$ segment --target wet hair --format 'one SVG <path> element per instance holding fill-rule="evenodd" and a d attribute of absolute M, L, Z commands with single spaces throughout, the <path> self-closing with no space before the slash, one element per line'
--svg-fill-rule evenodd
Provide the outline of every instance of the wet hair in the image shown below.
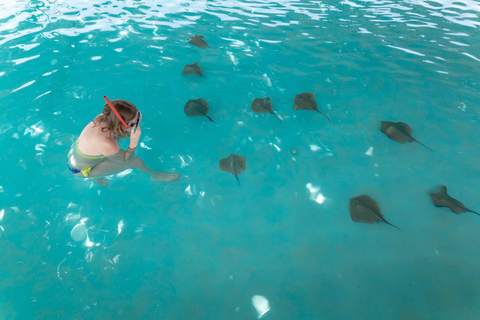
<path fill-rule="evenodd" d="M 116 134 L 118 138 L 124 138 L 130 135 L 126 130 L 126 129 L 118 118 L 108 104 L 105 104 L 102 113 L 95 117 L 94 122 L 95 122 L 94 127 L 102 122 L 106 123 L 106 127 L 102 128 L 103 133 L 110 130 L 112 135 Z M 136 106 L 125 100 L 117 99 L 111 101 L 111 102 L 115 108 L 122 117 L 126 123 L 136 118 L 137 110 Z"/>

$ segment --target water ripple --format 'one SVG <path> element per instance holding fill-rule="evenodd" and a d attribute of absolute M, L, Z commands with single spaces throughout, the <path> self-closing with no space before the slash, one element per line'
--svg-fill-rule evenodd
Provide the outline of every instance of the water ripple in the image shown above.
<path fill-rule="evenodd" d="M 480 45 L 478 38 L 480 7 L 478 1 L 359 0 L 323 1 L 291 0 L 226 1 L 84 0 L 19 1 L 0 4 L 0 143 L 3 151 L 2 164 L 9 170 L 0 188 L 5 214 L 0 206 L 1 237 L 16 232 L 12 247 L 20 248 L 26 265 L 17 273 L 18 261 L 6 259 L 5 266 L 12 273 L 8 285 L 18 298 L 52 284 L 52 279 L 39 274 L 42 283 L 34 285 L 23 277 L 39 262 L 36 247 L 40 238 L 54 252 L 41 255 L 50 271 L 66 288 L 51 287 L 55 294 L 63 294 L 80 279 L 99 278 L 90 288 L 107 287 L 102 279 L 129 273 L 128 261 L 144 261 L 143 252 L 157 252 L 162 263 L 173 263 L 163 271 L 167 280 L 183 262 L 177 256 L 205 256 L 204 252 L 190 253 L 188 248 L 208 243 L 208 252 L 218 250 L 227 230 L 253 231 L 247 238 L 228 234 L 229 241 L 254 239 L 244 250 L 245 260 L 235 256 L 235 263 L 255 258 L 256 236 L 266 233 L 255 226 L 272 228 L 285 243 L 306 242 L 302 258 L 311 257 L 313 265 L 318 262 L 316 250 L 330 250 L 328 245 L 318 247 L 317 237 L 333 225 L 346 231 L 345 217 L 314 210 L 345 211 L 346 195 L 357 193 L 360 184 L 378 185 L 377 193 L 399 193 L 411 189 L 409 182 L 434 184 L 445 179 L 462 187 L 465 194 L 476 194 L 475 183 L 479 178 L 478 143 Z M 103 105 L 104 95 L 131 100 L 145 113 L 141 150 L 145 160 L 182 173 L 182 180 L 168 187 L 146 184 L 132 173 L 122 177 L 129 183 L 121 186 L 116 177 L 108 189 L 89 188 L 66 173 L 64 157 L 75 136 Z M 435 152 L 425 153 L 413 144 L 398 145 L 380 135 L 378 125 L 381 119 L 406 121 L 414 127 L 416 137 L 435 147 Z M 235 180 L 218 171 L 218 161 L 225 151 L 248 155 L 249 169 L 242 178 L 247 191 L 240 198 Z M 218 127 L 184 116 L 184 102 L 202 96 L 207 100 Z M 320 110 L 331 116 L 333 124 L 307 111 L 292 111 L 296 93 L 314 92 Z M 64 242 L 83 213 L 65 205 L 84 198 L 89 221 L 80 230 L 82 243 Z M 249 109 L 254 97 L 268 97 L 284 122 L 280 123 L 270 115 L 255 114 Z M 333 265 L 350 265 L 355 252 L 347 251 L 352 239 L 342 247 L 335 246 L 324 261 Z M 198 60 L 206 78 L 180 76 L 184 65 Z M 218 234 L 200 231 L 196 243 L 187 237 L 202 228 L 215 226 L 222 219 L 228 222 Z M 196 34 L 205 35 L 209 48 L 195 48 L 186 39 Z M 129 198 L 120 212 L 112 197 L 114 192 L 126 193 Z M 34 306 L 38 310 L 59 311 L 46 300 Z M 402 262 L 419 253 L 394 251 Z M 185 307 L 179 304 L 177 308 L 164 307 L 166 318 Z M 189 281 L 176 292 L 188 292 L 195 284 Z M 388 214 L 409 214 L 392 205 Z M 466 223 L 469 216 L 452 216 L 456 223 Z M 99 291 L 85 298 L 93 307 Z M 429 213 L 428 207 L 419 199 L 418 210 Z M 304 276 L 307 283 L 323 268 L 315 267 L 312 276 Z M 326 286 L 324 297 L 337 297 L 328 290 L 337 286 Z M 68 224 L 61 217 L 69 218 L 74 210 L 76 220 Z M 112 297 L 119 305 L 131 297 Z M 396 243 L 395 235 L 385 234 L 388 243 Z M 288 284 L 296 288 L 303 274 Z M 133 245 L 136 236 L 148 242 Z M 180 273 L 174 275 L 177 285 L 184 275 Z M 204 235 L 216 235 L 210 244 Z M 315 309 L 319 301 L 313 301 L 307 306 Z M 294 239 L 285 238 L 289 231 L 295 234 Z M 349 297 L 347 287 L 338 292 Z M 345 310 L 333 300 L 335 310 Z M 457 234 L 448 243 L 460 242 Z M 385 184 L 399 186 L 385 191 Z M 153 295 L 140 291 L 142 299 Z M 252 217 L 258 222 L 245 227 Z M 116 312 L 110 317 L 129 317 Z M 80 313 L 72 317 L 95 317 Z M 167 257 L 159 247 L 164 243 Z M 249 318 L 245 312 L 236 318 Z M 285 251 L 269 247 L 274 253 Z M 83 310 L 79 302 L 73 309 Z M 38 313 L 36 318 L 49 317 Z M 175 241 L 185 241 L 181 247 Z"/>

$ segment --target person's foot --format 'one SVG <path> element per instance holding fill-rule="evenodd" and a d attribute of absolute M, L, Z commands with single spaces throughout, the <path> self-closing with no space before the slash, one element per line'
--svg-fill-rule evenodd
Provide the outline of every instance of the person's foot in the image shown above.
<path fill-rule="evenodd" d="M 151 180 L 154 181 L 167 181 L 167 182 L 176 180 L 177 179 L 181 176 L 180 175 L 176 173 L 171 173 L 157 172 L 157 173 L 151 176 Z"/>
<path fill-rule="evenodd" d="M 108 184 L 107 180 L 105 178 L 101 177 L 93 179 L 96 184 L 100 186 L 107 186 Z"/>

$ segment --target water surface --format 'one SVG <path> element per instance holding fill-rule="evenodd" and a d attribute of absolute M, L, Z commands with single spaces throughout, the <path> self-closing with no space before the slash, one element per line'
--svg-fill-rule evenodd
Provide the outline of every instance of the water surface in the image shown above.
<path fill-rule="evenodd" d="M 272 307 L 264 319 L 472 319 L 479 316 L 479 217 L 434 207 L 428 195 L 446 184 L 450 194 L 478 212 L 479 161 L 478 134 L 479 127 L 480 5 L 475 1 L 169 1 L 20 1 L 0 6 L 0 140 L 2 169 L 0 175 L 1 319 L 255 319 L 257 314 L 250 301 L 253 295 L 264 295 Z M 143 112 L 142 142 L 137 153 L 153 168 L 182 174 L 176 183 L 157 183 L 135 170 L 108 177 L 109 186 L 103 188 L 71 176 L 65 165 L 66 152 L 86 124 L 101 111 L 104 96 L 131 101 Z M 349 215 L 349 199 L 366 193 L 378 201 L 387 220 L 402 230 L 383 224 L 368 225 L 353 222 Z M 381 120 L 408 122 L 414 136 L 434 152 L 414 143 L 400 145 L 379 132 Z M 247 157 L 247 170 L 239 176 L 241 187 L 232 175 L 219 170 L 219 160 L 233 153 Z M 187 118 L 182 111 L 185 102 L 203 97 L 219 127 L 204 118 Z M 302 92 L 314 92 L 320 110 L 330 116 L 332 124 L 319 113 L 293 110 L 294 95 Z M 282 123 L 269 114 L 254 114 L 249 107 L 254 98 L 269 96 Z M 206 77 L 180 76 L 184 65 L 199 61 Z M 210 48 L 196 48 L 186 41 L 196 33 L 205 36 Z M 85 224 L 88 238 L 80 241 L 72 229 Z"/>

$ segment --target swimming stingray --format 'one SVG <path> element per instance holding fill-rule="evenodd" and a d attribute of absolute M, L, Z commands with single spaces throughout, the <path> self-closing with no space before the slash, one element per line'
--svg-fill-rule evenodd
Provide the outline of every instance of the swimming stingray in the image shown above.
<path fill-rule="evenodd" d="M 432 151 L 434 151 L 411 136 L 412 132 L 411 127 L 407 124 L 402 122 L 398 122 L 382 121 L 381 130 L 384 133 L 391 139 L 399 143 L 411 142 L 415 141 L 426 148 Z"/>
<path fill-rule="evenodd" d="M 200 35 L 196 35 L 194 36 L 189 38 L 188 41 L 189 42 L 193 45 L 199 47 L 208 47 L 208 43 L 202 39 L 205 39 L 205 37 Z"/>
<path fill-rule="evenodd" d="M 381 221 L 396 228 L 400 230 L 399 228 L 393 225 L 384 219 L 379 205 L 374 199 L 367 195 L 361 195 L 350 200 L 350 213 L 352 220 L 357 222 L 372 223 L 376 223 Z"/>
<path fill-rule="evenodd" d="M 297 95 L 296 96 L 294 100 L 294 110 L 313 110 L 318 112 L 323 115 L 331 122 L 330 118 L 325 114 L 318 110 L 317 104 L 314 98 L 314 94 L 312 93 L 301 93 Z"/>
<path fill-rule="evenodd" d="M 240 182 L 237 175 L 246 170 L 246 158 L 242 156 L 233 154 L 230 154 L 229 156 L 220 160 L 220 169 L 223 171 L 229 172 L 235 175 L 236 178 L 239 185 L 240 185 Z"/>
<path fill-rule="evenodd" d="M 202 69 L 197 62 L 194 62 L 194 64 L 186 64 L 182 72 L 182 75 L 194 74 L 202 77 L 205 78 L 202 73 Z"/>
<path fill-rule="evenodd" d="M 265 98 L 255 98 L 251 105 L 251 110 L 256 113 L 270 113 L 274 115 L 279 121 L 282 121 L 273 111 L 272 103 L 269 97 Z"/>
<path fill-rule="evenodd" d="M 469 209 L 468 208 L 464 206 L 464 204 L 457 200 L 451 197 L 447 194 L 447 188 L 444 186 L 442 186 L 439 192 L 431 194 L 430 195 L 432 199 L 434 206 L 439 207 L 447 207 L 454 212 L 454 213 L 459 214 L 463 212 L 471 212 L 480 215 L 479 213 Z"/>
<path fill-rule="evenodd" d="M 208 118 L 211 121 L 217 124 L 218 125 L 211 117 L 207 115 L 209 108 L 207 101 L 202 98 L 199 98 L 195 100 L 190 100 L 185 104 L 184 109 L 184 113 L 189 117 L 200 116 L 204 116 Z"/>

